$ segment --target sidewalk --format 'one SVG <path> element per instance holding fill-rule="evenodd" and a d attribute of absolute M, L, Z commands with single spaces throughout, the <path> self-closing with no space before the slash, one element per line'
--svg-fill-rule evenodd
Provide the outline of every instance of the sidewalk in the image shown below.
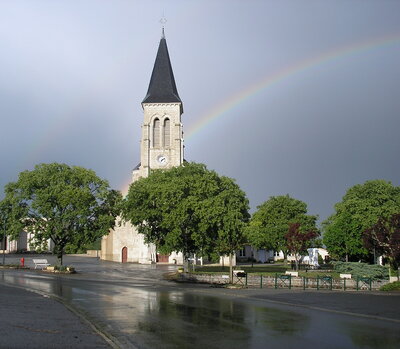
<path fill-rule="evenodd" d="M 0 335 L 2 348 L 110 348 L 106 341 L 99 335 L 86 323 L 56 300 L 19 288 L 7 286 L 0 282 Z"/>

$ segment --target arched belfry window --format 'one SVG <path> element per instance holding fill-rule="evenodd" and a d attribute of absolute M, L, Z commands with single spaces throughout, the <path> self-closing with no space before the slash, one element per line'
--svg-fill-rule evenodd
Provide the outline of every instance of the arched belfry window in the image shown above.
<path fill-rule="evenodd" d="M 160 147 L 160 121 L 158 118 L 154 120 L 153 131 L 153 147 Z"/>
<path fill-rule="evenodd" d="M 170 136 L 171 132 L 170 127 L 170 121 L 168 118 L 164 120 L 163 134 L 164 144 L 165 147 L 169 147 L 170 145 Z"/>

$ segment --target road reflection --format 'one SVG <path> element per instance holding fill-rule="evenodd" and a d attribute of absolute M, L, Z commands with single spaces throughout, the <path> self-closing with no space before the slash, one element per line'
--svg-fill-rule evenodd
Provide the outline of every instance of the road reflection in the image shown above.
<path fill-rule="evenodd" d="M 289 348 L 310 345 L 321 348 L 395 348 L 400 339 L 395 323 L 375 324 L 370 320 L 282 305 L 247 299 L 233 299 L 216 295 L 202 294 L 194 291 L 165 286 L 155 286 L 151 283 L 142 282 L 138 284 L 132 282 L 91 280 L 17 272 L 1 272 L 1 281 L 38 290 L 61 297 L 73 306 L 79 309 L 99 327 L 116 338 L 126 347 L 163 348 L 270 348 L 278 347 Z"/>

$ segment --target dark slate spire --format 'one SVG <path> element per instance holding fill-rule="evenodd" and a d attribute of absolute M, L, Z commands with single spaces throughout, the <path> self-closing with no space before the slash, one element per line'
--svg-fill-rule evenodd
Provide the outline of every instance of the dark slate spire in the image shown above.
<path fill-rule="evenodd" d="M 167 46 L 163 27 L 162 35 L 152 73 L 147 94 L 142 102 L 143 103 L 169 103 L 178 102 L 182 103 L 177 91 Z"/>

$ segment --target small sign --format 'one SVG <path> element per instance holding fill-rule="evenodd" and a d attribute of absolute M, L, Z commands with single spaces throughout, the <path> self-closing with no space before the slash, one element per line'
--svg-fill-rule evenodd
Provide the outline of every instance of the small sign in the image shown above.
<path fill-rule="evenodd" d="M 225 279 L 229 279 L 229 276 L 227 275 L 222 275 L 222 278 Z"/>

